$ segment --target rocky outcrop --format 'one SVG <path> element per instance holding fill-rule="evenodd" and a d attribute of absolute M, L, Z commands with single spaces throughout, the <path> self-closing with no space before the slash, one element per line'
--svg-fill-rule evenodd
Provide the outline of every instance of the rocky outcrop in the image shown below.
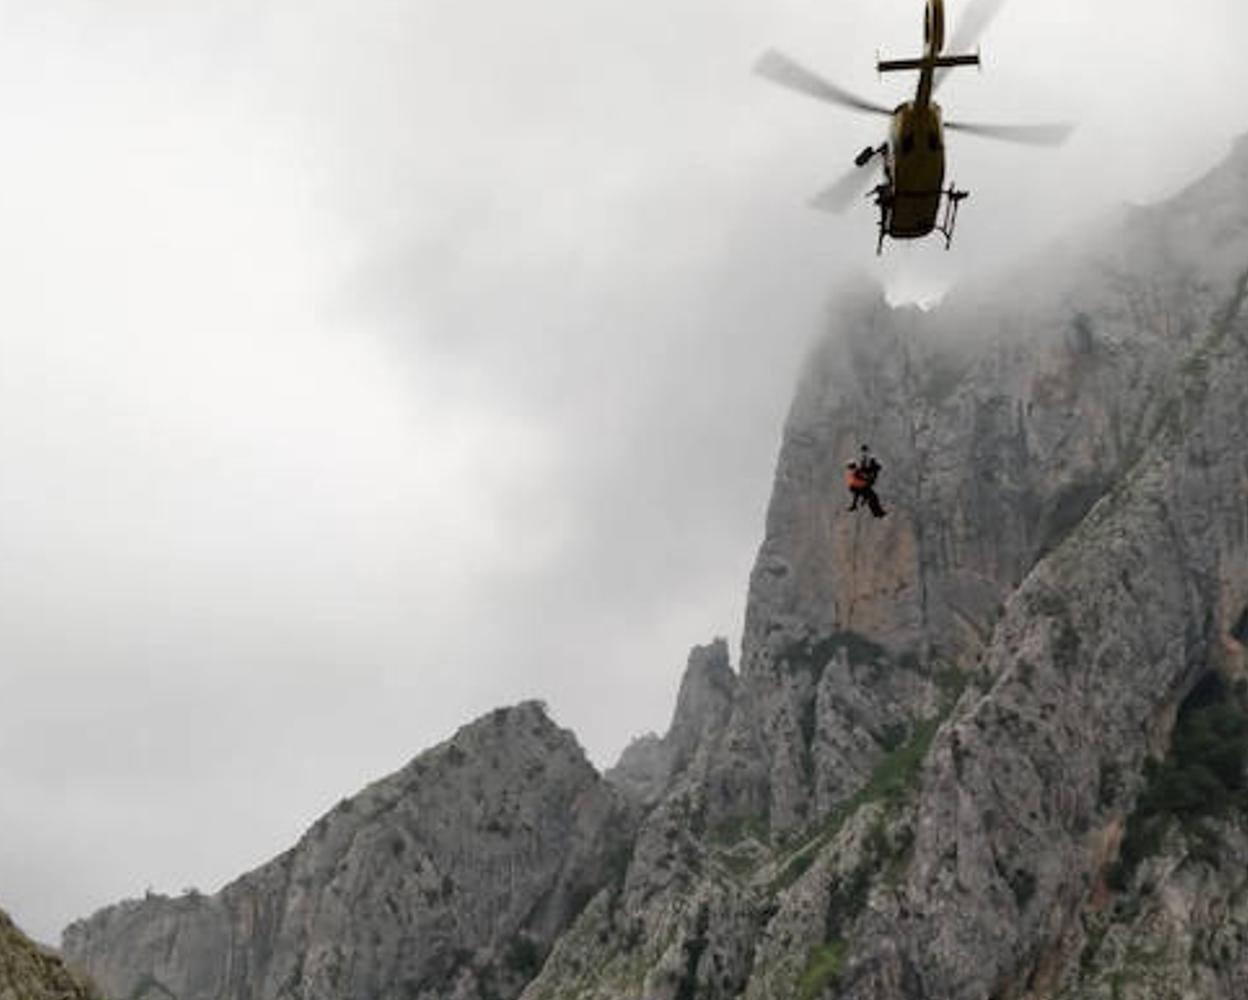
<path fill-rule="evenodd" d="M 1242 684 L 1230 689 L 1216 672 L 1205 676 L 1182 705 L 1167 758 L 1148 769 L 1144 787 L 1126 826 L 1117 859 L 1080 910 L 1074 943 L 1079 945 L 1078 962 L 1065 961 L 1054 995 L 1062 1000 L 1124 996 L 1238 997 L 1248 994 L 1248 812 L 1245 808 L 1245 765 L 1248 754 L 1248 704 Z"/>
<path fill-rule="evenodd" d="M 604 777 L 643 803 L 652 804 L 662 797 L 673 781 L 689 768 L 698 752 L 708 739 L 723 728 L 732 711 L 737 691 L 737 678 L 731 667 L 726 641 L 721 638 L 706 646 L 696 647 L 691 651 L 678 695 L 675 712 L 668 732 L 662 737 L 650 734 L 633 741 L 624 751 L 616 766 L 606 772 Z"/>
<path fill-rule="evenodd" d="M 67 970 L 60 958 L 31 941 L 14 924 L 7 914 L 0 910 L 0 1000 L 97 1000 L 96 991 Z"/>
<path fill-rule="evenodd" d="M 555 938 L 623 864 L 633 824 L 628 806 L 594 771 L 571 734 L 554 726 L 538 703 L 527 703 L 488 715 L 323 816 L 293 849 L 213 896 L 153 897 L 112 906 L 66 929 L 63 948 L 69 961 L 91 973 L 111 995 L 192 1000 L 400 996 L 417 1000 L 514 996 L 539 967 Z"/>

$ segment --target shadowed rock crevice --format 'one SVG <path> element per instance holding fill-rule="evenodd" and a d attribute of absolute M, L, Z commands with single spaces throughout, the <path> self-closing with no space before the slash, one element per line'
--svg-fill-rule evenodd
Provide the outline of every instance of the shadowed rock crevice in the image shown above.
<path fill-rule="evenodd" d="M 1248 645 L 1248 606 L 1246 606 L 1230 630 L 1231 636 L 1242 644 Z"/>

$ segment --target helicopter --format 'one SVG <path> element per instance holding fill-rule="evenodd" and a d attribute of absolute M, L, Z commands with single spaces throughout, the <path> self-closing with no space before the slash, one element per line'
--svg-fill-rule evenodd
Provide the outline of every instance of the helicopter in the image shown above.
<path fill-rule="evenodd" d="M 877 60 L 878 73 L 918 70 L 919 79 L 914 99 L 891 109 L 852 93 L 824 79 L 777 50 L 768 50 L 756 61 L 755 72 L 773 82 L 825 102 L 891 118 L 888 140 L 859 152 L 849 173 L 811 199 L 812 207 L 835 212 L 843 211 L 861 193 L 876 173 L 862 169 L 878 157 L 883 173 L 883 181 L 866 193 L 879 209 L 877 256 L 882 252 L 885 236 L 900 240 L 918 239 L 935 231 L 944 237 L 946 250 L 951 247 L 959 206 L 970 194 L 951 185 L 945 187 L 945 130 L 950 130 L 995 139 L 1038 146 L 1060 146 L 1074 129 L 1070 124 L 992 125 L 943 120 L 940 106 L 932 98 L 946 75 L 953 67 L 981 65 L 979 53 L 944 55 L 945 30 L 944 0 L 926 0 L 924 23 L 924 54 L 919 58 Z M 1005 0 L 979 0 L 969 7 L 952 39 L 951 50 L 968 49 L 998 11 Z"/>

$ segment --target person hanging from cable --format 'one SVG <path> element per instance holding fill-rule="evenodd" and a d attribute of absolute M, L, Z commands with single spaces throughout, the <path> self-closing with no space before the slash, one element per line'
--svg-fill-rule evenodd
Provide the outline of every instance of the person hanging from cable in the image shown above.
<path fill-rule="evenodd" d="M 853 498 L 848 510 L 856 511 L 861 503 L 866 505 L 874 517 L 881 518 L 887 515 L 874 489 L 874 485 L 882 467 L 870 451 L 868 445 L 862 444 L 859 460 L 847 463 L 846 482 Z"/>
<path fill-rule="evenodd" d="M 862 498 L 862 491 L 868 487 L 867 480 L 860 470 L 856 461 L 847 462 L 846 483 L 852 497 L 852 501 L 847 510 L 851 512 L 856 511 Z"/>

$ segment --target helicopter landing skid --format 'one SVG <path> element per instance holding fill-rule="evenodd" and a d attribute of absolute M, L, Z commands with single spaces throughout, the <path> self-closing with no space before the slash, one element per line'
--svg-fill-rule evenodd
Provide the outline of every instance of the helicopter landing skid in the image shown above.
<path fill-rule="evenodd" d="M 935 228 L 945 237 L 946 249 L 950 249 L 957 218 L 959 204 L 969 196 L 969 192 L 956 190 L 952 184 L 943 192 L 945 199 L 944 214 L 940 225 Z"/>
<path fill-rule="evenodd" d="M 968 191 L 959 191 L 951 185 L 940 193 L 944 198 L 944 209 L 940 223 L 932 228 L 944 237 L 947 250 L 951 248 L 960 203 L 970 196 Z M 878 227 L 877 256 L 881 255 L 885 238 L 890 235 L 891 213 L 893 196 L 888 183 L 877 186 L 870 194 L 880 211 Z"/>

